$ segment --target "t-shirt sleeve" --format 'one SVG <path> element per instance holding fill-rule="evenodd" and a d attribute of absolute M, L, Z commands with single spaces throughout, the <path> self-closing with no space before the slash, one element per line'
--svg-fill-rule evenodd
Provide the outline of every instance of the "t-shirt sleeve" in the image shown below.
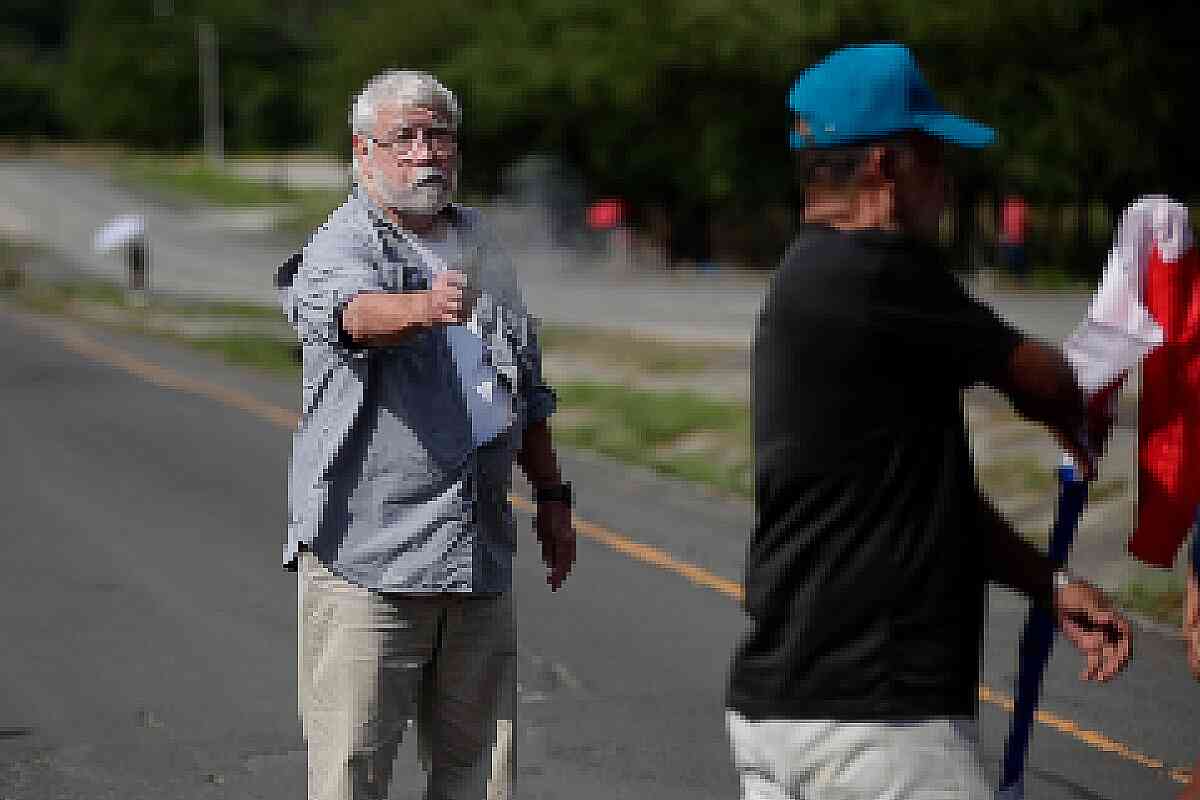
<path fill-rule="evenodd" d="M 1025 336 L 990 307 L 966 291 L 949 271 L 939 265 L 919 266 L 907 274 L 884 269 L 879 276 L 873 317 L 881 327 L 878 333 L 899 350 L 899 358 L 912 363 L 918 371 L 934 370 L 952 376 L 962 387 L 993 380 L 1002 372 L 1012 352 Z"/>

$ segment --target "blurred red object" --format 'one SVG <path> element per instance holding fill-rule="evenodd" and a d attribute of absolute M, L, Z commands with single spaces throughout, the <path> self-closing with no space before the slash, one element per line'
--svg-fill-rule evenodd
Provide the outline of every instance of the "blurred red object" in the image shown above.
<path fill-rule="evenodd" d="M 625 215 L 625 202 L 619 199 L 602 199 L 588 207 L 586 215 L 586 222 L 589 228 L 596 230 L 607 230 L 618 226 L 623 222 Z"/>
<path fill-rule="evenodd" d="M 1017 195 L 1009 195 L 1002 201 L 999 239 L 1002 244 L 1019 245 L 1024 244 L 1028 226 L 1028 206 L 1024 199 Z"/>

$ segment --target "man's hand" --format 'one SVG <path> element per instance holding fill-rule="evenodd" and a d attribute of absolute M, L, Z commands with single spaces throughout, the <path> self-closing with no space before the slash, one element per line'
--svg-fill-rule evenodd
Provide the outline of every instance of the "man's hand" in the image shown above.
<path fill-rule="evenodd" d="M 573 526 L 570 504 L 560 501 L 546 501 L 538 504 L 535 522 L 536 534 L 542 548 L 542 559 L 549 570 L 547 581 L 553 592 L 561 587 L 572 567 L 576 557 L 576 533 Z"/>
<path fill-rule="evenodd" d="M 1085 655 L 1087 664 L 1080 676 L 1082 680 L 1106 682 L 1120 672 L 1128 662 L 1132 651 L 1130 626 L 1126 618 L 1114 610 L 1109 598 L 1095 586 L 1085 582 L 1073 580 L 1054 593 L 1054 608 L 1059 627 L 1067 638 Z"/>
<path fill-rule="evenodd" d="M 431 288 L 425 294 L 425 318 L 428 325 L 445 324 L 464 324 L 469 318 L 468 305 L 464 298 L 465 277 L 460 271 L 446 270 L 434 276 Z"/>

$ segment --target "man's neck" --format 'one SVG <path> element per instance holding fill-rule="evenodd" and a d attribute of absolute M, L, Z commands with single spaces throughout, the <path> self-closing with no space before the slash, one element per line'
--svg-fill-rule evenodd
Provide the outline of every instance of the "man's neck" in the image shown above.
<path fill-rule="evenodd" d="M 438 214 L 424 214 L 404 213 L 392 208 L 385 208 L 384 213 L 392 223 L 419 236 L 425 237 L 440 238 L 439 234 L 444 230 Z"/>
<path fill-rule="evenodd" d="M 804 222 L 822 224 L 842 231 L 879 230 L 893 232 L 900 230 L 901 226 L 894 213 L 894 206 L 890 198 L 864 193 L 859 194 L 838 192 L 819 193 L 813 192 L 806 200 L 804 211 Z"/>

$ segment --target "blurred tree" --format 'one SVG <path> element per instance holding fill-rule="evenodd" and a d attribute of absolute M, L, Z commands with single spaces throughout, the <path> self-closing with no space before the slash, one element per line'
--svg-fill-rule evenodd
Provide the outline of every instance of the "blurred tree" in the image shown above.
<path fill-rule="evenodd" d="M 62 134 L 64 123 L 56 107 L 55 93 L 59 75 L 61 54 L 69 22 L 77 4 L 74 0 L 7 0 L 0 21 L 0 136 Z"/>
<path fill-rule="evenodd" d="M 352 0 L 89 0 L 85 2 L 8 0 L 13 10 L 0 25 L 5 91 L 0 91 L 0 121 L 8 131 L 69 129 L 74 135 L 173 147 L 195 145 L 200 135 L 194 20 L 210 19 L 220 32 L 223 102 L 230 149 L 298 147 L 314 140 L 331 153 L 348 153 L 347 104 L 369 77 L 390 66 L 432 70 L 460 95 L 464 108 L 464 184 L 481 191 L 495 191 L 504 166 L 533 151 L 555 152 L 580 172 L 593 195 L 626 198 L 635 218 L 654 216 L 679 256 L 702 259 L 734 249 L 761 263 L 771 263 L 789 232 L 778 211 L 796 201 L 786 141 L 788 85 L 800 71 L 839 46 L 878 40 L 898 40 L 911 46 L 939 96 L 951 109 L 987 121 L 1001 133 L 998 147 L 955 159 L 958 240 L 977 236 L 972 218 L 978 199 L 1016 189 L 1041 206 L 1085 207 L 1096 198 L 1117 211 L 1137 193 L 1164 189 L 1192 201 L 1200 192 L 1200 165 L 1188 114 L 1200 6 L 1169 0 L 1145 7 L 1115 0 L 825 0 L 791 4 L 773 0 L 530 0 L 451 0 L 413 5 Z M 1107 232 L 1078 227 L 1044 257 L 1087 264 Z M 54 86 L 60 118 L 47 100 Z M 65 41 L 65 57 L 48 56 Z"/>
<path fill-rule="evenodd" d="M 71 27 L 59 96 L 60 106 L 73 132 L 85 139 L 116 140 L 157 147 L 179 147 L 197 140 L 199 127 L 198 74 L 193 31 L 186 20 L 176 17 L 156 18 L 147 2 L 140 0 L 90 0 L 82 5 Z"/>
<path fill-rule="evenodd" d="M 312 141 L 312 127 L 301 99 L 312 48 L 303 29 L 306 11 L 303 3 L 292 3 L 293 14 L 279 14 L 265 0 L 200 0 L 158 3 L 147 0 L 88 0 L 72 22 L 59 99 L 65 116 L 79 136 L 91 139 L 115 139 L 141 145 L 176 148 L 194 145 L 200 139 L 200 101 L 196 21 L 210 20 L 218 30 L 221 89 L 226 146 L 233 150 L 297 147 Z"/>

